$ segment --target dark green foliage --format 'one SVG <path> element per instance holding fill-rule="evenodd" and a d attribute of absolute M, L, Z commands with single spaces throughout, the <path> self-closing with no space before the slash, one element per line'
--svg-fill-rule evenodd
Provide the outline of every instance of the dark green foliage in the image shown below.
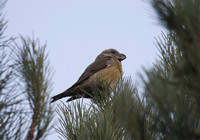
<path fill-rule="evenodd" d="M 155 129 L 158 131 L 160 138 L 167 139 L 200 139 L 200 132 L 199 128 L 200 124 L 200 95 L 199 93 L 200 89 L 199 84 L 200 86 L 200 43 L 199 45 L 200 37 L 199 39 L 200 31 L 200 1 L 196 0 L 174 0 L 170 1 L 164 0 L 152 0 L 152 4 L 156 11 L 161 21 L 165 26 L 168 29 L 169 33 L 167 36 L 163 35 L 163 38 L 157 42 L 157 44 L 161 53 L 160 59 L 157 63 L 152 70 L 147 72 L 148 80 L 146 84 L 145 96 L 151 104 L 152 109 L 155 111 L 154 113 L 157 118 L 154 125 Z"/>
<path fill-rule="evenodd" d="M 178 50 L 182 53 L 182 57 L 183 61 L 179 69 L 177 69 L 177 73 L 191 74 L 195 74 L 199 71 L 196 67 L 196 62 L 200 60 L 200 37 L 199 39 L 200 33 L 200 16 L 199 18 L 200 12 L 200 1 L 198 0 L 174 0 L 170 1 L 168 0 L 152 0 L 152 4 L 156 11 L 158 16 L 160 19 L 161 23 L 163 23 L 170 33 L 170 35 L 173 39 L 173 43 L 176 45 Z"/>
<path fill-rule="evenodd" d="M 199 93 L 195 94 L 186 85 L 186 81 L 182 79 L 183 78 L 187 79 L 186 75 L 180 79 L 175 75 L 176 65 L 183 59 L 181 53 L 177 51 L 176 46 L 173 45 L 173 43 L 163 50 L 162 49 L 168 45 L 161 42 L 158 44 L 162 53 L 161 59 L 160 59 L 159 63 L 155 65 L 151 71 L 147 71 L 148 81 L 144 84 L 146 84 L 145 95 L 147 102 L 151 105 L 151 109 L 154 116 L 154 122 L 152 125 L 155 132 L 156 130 L 161 139 L 186 139 L 195 138 L 199 135 L 196 131 L 199 119 L 199 115 L 197 105 L 197 100 L 199 100 L 194 97 Z M 168 40 L 168 42 L 172 41 L 170 37 L 164 36 L 162 40 Z M 183 76 L 182 74 L 178 76 Z"/>
<path fill-rule="evenodd" d="M 57 130 L 63 138 L 68 139 L 82 139 L 80 140 L 101 139 L 107 140 L 114 139 L 125 139 L 133 137 L 138 137 L 138 135 L 142 131 L 142 127 L 140 132 L 134 132 L 130 131 L 134 128 L 134 129 L 138 130 L 137 125 L 130 125 L 129 121 L 137 124 L 136 118 L 138 120 L 145 121 L 137 115 L 134 111 L 128 113 L 132 116 L 123 116 L 128 112 L 122 112 L 129 110 L 136 109 L 131 107 L 138 104 L 131 101 L 139 98 L 137 93 L 134 87 L 130 87 L 128 86 L 132 86 L 127 82 L 125 85 L 121 84 L 117 91 L 113 94 L 122 93 L 122 94 L 110 97 L 105 99 L 106 101 L 97 103 L 97 104 L 84 105 L 82 102 L 78 101 L 74 103 L 66 105 L 59 106 L 58 111 L 57 111 L 60 117 L 59 121 L 60 125 Z M 127 102 L 118 102 L 121 98 L 127 99 Z M 135 93 L 134 98 L 131 94 Z M 132 121 L 128 119 L 133 117 Z M 140 108 L 136 108 L 138 112 Z M 142 107 L 141 101 L 140 103 L 139 103 Z M 133 104 L 127 104 L 131 102 Z M 126 110 L 123 108 L 127 108 Z M 125 87 L 127 86 L 130 88 Z"/>

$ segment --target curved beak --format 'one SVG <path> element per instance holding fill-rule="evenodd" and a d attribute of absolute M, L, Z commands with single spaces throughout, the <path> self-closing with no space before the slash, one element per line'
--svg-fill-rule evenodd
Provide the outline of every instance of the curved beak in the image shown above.
<path fill-rule="evenodd" d="M 122 60 L 126 59 L 126 55 L 122 54 L 119 54 L 118 60 L 121 62 Z"/>

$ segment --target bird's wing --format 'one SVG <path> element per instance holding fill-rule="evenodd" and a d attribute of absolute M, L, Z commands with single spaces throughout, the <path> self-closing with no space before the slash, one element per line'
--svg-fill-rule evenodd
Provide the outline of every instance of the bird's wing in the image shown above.
<path fill-rule="evenodd" d="M 69 88 L 70 89 L 75 87 L 79 85 L 86 80 L 91 76 L 97 72 L 109 66 L 108 61 L 112 58 L 110 57 L 103 57 L 96 59 L 93 63 L 88 66 L 84 72 L 80 77 L 76 83 Z"/>

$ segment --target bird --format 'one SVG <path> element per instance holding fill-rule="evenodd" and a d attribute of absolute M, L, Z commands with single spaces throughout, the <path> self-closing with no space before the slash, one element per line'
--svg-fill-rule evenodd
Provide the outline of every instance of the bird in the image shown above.
<path fill-rule="evenodd" d="M 100 94 L 101 94 L 101 90 L 103 90 L 102 86 L 106 83 L 109 87 L 109 92 L 111 93 L 114 88 L 115 88 L 117 83 L 121 78 L 123 74 L 122 66 L 121 61 L 125 59 L 126 59 L 126 55 L 118 52 L 116 49 L 107 49 L 100 53 L 96 58 L 93 63 L 90 64 L 85 70 L 76 82 L 69 88 L 63 92 L 59 94 L 52 97 L 51 103 L 52 103 L 62 98 L 67 97 L 71 97 L 65 102 L 67 102 L 80 98 L 91 98 L 91 99 Z"/>

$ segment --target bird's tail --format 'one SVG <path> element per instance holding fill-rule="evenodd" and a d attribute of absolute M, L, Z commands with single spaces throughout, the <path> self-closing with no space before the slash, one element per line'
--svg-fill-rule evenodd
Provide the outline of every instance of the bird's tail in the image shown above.
<path fill-rule="evenodd" d="M 52 97 L 51 100 L 52 98 L 51 103 L 56 101 L 62 98 L 63 98 L 63 93 L 61 93 L 57 95 Z"/>
<path fill-rule="evenodd" d="M 74 95 L 74 92 L 68 89 L 68 90 L 65 91 L 59 94 L 52 97 L 51 99 L 51 103 L 56 101 L 62 98 L 67 97 Z"/>

